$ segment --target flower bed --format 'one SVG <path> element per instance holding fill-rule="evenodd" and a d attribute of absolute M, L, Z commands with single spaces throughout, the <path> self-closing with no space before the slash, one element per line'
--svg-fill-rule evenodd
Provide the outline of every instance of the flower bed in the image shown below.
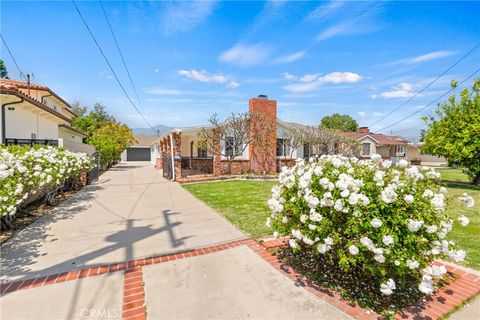
<path fill-rule="evenodd" d="M 436 171 L 429 169 L 424 170 L 413 167 L 407 168 L 407 161 L 401 161 L 395 166 L 388 160 L 382 161 L 379 155 L 374 155 L 371 160 L 361 160 L 339 156 L 324 156 L 312 159 L 307 163 L 300 161 L 292 168 L 283 168 L 279 178 L 280 184 L 272 189 L 272 198 L 268 201 L 272 214 L 267 223 L 274 227 L 274 236 L 290 235 L 289 245 L 293 254 L 287 259 L 293 264 L 298 263 L 315 275 L 323 283 L 330 283 L 340 288 L 344 288 L 352 293 L 352 298 L 373 308 L 377 306 L 387 306 L 406 299 L 432 293 L 441 282 L 446 271 L 444 267 L 430 264 L 434 259 L 447 258 L 459 263 L 466 256 L 464 251 L 455 249 L 454 243 L 444 239 L 452 227 L 452 221 L 444 212 L 446 204 L 445 197 L 446 189 L 438 184 L 440 176 Z M 469 206 L 474 206 L 472 197 L 465 195 L 459 199 Z M 459 220 L 462 225 L 468 224 L 468 219 L 462 216 Z M 353 291 L 346 283 L 358 289 Z"/>
<path fill-rule="evenodd" d="M 65 181 L 78 175 L 83 171 L 87 170 L 91 165 L 91 159 L 85 154 L 71 152 L 62 148 L 47 146 L 35 146 L 32 148 L 28 146 L 0 146 L 0 216 L 2 217 L 14 215 L 19 207 L 29 198 L 41 192 L 63 185 Z"/>

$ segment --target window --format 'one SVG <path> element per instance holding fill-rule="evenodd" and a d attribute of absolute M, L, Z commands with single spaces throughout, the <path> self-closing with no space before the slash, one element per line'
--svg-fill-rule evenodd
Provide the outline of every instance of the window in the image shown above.
<path fill-rule="evenodd" d="M 31 133 L 31 139 L 36 139 L 36 133 Z"/>
<path fill-rule="evenodd" d="M 276 156 L 280 157 L 283 156 L 289 156 L 290 154 L 290 150 L 287 139 L 277 139 Z"/>
<path fill-rule="evenodd" d="M 370 143 L 363 143 L 362 146 L 362 155 L 365 156 L 369 156 L 370 154 L 370 145 L 371 147 Z"/>
<path fill-rule="evenodd" d="M 201 158 L 206 158 L 207 156 L 207 150 L 203 148 L 198 148 L 197 151 L 197 156 Z"/>
<path fill-rule="evenodd" d="M 235 137 L 226 137 L 225 142 L 225 156 L 229 157 L 236 156 L 240 156 L 241 154 L 241 147 L 240 145 L 236 145 L 234 138 Z M 234 146 L 235 148 L 235 155 L 234 152 Z"/>
<path fill-rule="evenodd" d="M 305 143 L 304 145 L 303 143 L 303 155 L 305 159 L 306 159 L 310 158 L 311 154 L 310 153 L 310 145 L 309 143 Z"/>
<path fill-rule="evenodd" d="M 406 149 L 404 145 L 397 145 L 396 148 L 396 153 L 399 154 L 405 154 L 406 150 L 404 149 Z"/>

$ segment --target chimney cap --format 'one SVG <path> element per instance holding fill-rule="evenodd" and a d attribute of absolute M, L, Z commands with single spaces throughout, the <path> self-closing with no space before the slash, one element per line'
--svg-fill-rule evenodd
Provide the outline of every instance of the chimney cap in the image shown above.
<path fill-rule="evenodd" d="M 268 99 L 268 95 L 263 94 L 259 94 L 257 97 L 257 98 L 262 99 Z"/>

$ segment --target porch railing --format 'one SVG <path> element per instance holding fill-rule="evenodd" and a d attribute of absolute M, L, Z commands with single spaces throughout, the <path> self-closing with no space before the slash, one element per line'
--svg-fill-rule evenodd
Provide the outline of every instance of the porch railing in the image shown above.
<path fill-rule="evenodd" d="M 6 138 L 5 140 L 5 144 L 8 145 L 31 145 L 29 146 L 37 145 L 41 145 L 58 146 L 58 140 L 48 139 L 24 139 L 10 138 Z"/>

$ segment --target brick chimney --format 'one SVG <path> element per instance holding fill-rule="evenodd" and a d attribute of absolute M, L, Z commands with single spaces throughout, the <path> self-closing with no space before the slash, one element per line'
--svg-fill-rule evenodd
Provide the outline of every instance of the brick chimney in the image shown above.
<path fill-rule="evenodd" d="M 368 127 L 360 127 L 357 129 L 357 133 L 369 134 L 370 132 Z"/>
<path fill-rule="evenodd" d="M 262 114 L 266 116 L 269 135 L 266 139 L 271 139 L 270 141 L 269 152 L 264 152 L 267 150 L 259 150 L 255 146 L 249 145 L 250 166 L 250 170 L 255 173 L 275 173 L 277 168 L 276 159 L 276 138 L 277 116 L 277 101 L 268 99 L 267 95 L 260 95 L 249 100 L 249 111 L 252 113 L 253 117 L 257 114 Z"/>

